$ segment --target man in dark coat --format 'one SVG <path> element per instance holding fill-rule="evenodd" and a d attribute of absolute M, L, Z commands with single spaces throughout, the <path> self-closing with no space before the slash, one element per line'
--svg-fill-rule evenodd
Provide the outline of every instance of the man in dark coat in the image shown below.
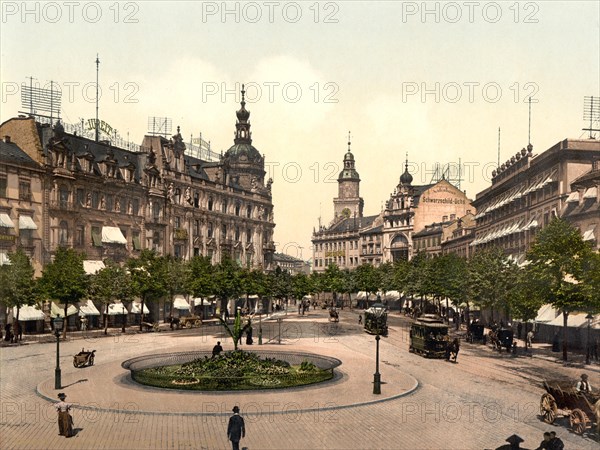
<path fill-rule="evenodd" d="M 213 348 L 212 353 L 212 357 L 219 356 L 222 351 L 223 353 L 223 348 L 221 345 L 220 340 Z"/>
<path fill-rule="evenodd" d="M 240 411 L 238 406 L 233 406 L 233 412 L 234 414 L 230 417 L 227 430 L 227 434 L 228 438 L 232 443 L 232 450 L 239 450 L 239 442 L 241 438 L 245 437 L 245 428 L 244 419 L 239 415 L 239 411 Z"/>

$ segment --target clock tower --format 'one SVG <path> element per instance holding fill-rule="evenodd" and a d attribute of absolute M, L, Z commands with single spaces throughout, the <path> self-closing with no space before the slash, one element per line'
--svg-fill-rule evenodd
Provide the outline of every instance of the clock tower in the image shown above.
<path fill-rule="evenodd" d="M 363 210 L 364 202 L 359 193 L 360 178 L 358 173 L 355 169 L 355 162 L 353 153 L 351 151 L 350 132 L 348 138 L 348 149 L 343 161 L 344 166 L 338 177 L 338 197 L 334 198 L 334 223 L 344 218 L 356 217 L 358 218 L 363 216 Z"/>

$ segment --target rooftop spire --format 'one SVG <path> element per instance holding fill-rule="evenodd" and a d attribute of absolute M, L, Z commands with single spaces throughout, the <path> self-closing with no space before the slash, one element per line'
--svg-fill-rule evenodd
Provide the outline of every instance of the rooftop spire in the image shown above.
<path fill-rule="evenodd" d="M 241 89 L 242 98 L 240 103 L 242 107 L 236 113 L 237 118 L 236 127 L 236 136 L 234 140 L 236 144 L 244 143 L 251 144 L 252 140 L 251 139 L 250 125 L 249 121 L 250 112 L 245 109 L 245 86 L 246 85 L 242 84 L 242 91 Z"/>
<path fill-rule="evenodd" d="M 348 135 L 348 152 L 351 152 L 351 133 L 349 130 Z"/>

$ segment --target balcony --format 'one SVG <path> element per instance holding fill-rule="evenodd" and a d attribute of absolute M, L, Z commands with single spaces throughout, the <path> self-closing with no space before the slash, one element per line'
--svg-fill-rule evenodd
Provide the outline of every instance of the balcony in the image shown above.
<path fill-rule="evenodd" d="M 49 208 L 50 210 L 59 211 L 66 211 L 71 212 L 78 211 L 80 207 L 79 205 L 73 202 L 65 201 L 50 201 L 49 204 Z"/>

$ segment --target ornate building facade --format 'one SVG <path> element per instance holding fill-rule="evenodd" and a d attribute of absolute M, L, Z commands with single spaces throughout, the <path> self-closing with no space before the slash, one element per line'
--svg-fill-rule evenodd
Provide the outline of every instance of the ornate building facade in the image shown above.
<path fill-rule="evenodd" d="M 477 210 L 475 238 L 470 245 L 476 249 L 494 246 L 502 247 L 507 254 L 518 263 L 524 262 L 526 252 L 535 238 L 535 234 L 553 218 L 566 214 L 565 218 L 573 217 L 567 204 L 576 201 L 571 191 L 571 184 L 577 189 L 577 202 L 583 202 L 585 196 L 598 202 L 597 181 L 585 179 L 584 175 L 590 173 L 600 158 L 600 142 L 593 140 L 565 139 L 538 155 L 533 155 L 533 146 L 530 144 L 508 160 L 492 173 L 492 185 L 479 193 L 473 203 Z M 591 223 L 598 223 L 598 211 L 591 210 Z M 583 184 L 577 184 L 579 178 Z M 585 186 L 592 188 L 589 192 Z"/>
<path fill-rule="evenodd" d="M 170 139 L 160 136 L 145 136 L 139 151 L 135 152 L 113 146 L 109 141 L 97 141 L 67 133 L 60 121 L 53 126 L 37 123 L 33 118 L 21 116 L 7 121 L 0 126 L 1 135 L 7 135 L 33 161 L 41 182 L 33 191 L 33 197 L 39 200 L 39 227 L 33 236 L 41 239 L 37 262 L 42 265 L 49 262 L 58 246 L 71 247 L 84 252 L 89 260 L 111 259 L 119 262 L 147 248 L 186 259 L 199 255 L 210 256 L 214 264 L 227 255 L 243 265 L 270 269 L 275 248 L 273 240 L 274 222 L 270 180 L 265 181 L 264 159 L 252 144 L 249 117 L 242 90 L 241 108 L 236 112 L 236 135 L 233 146 L 218 161 L 210 162 L 188 155 L 179 129 Z M 0 202 L 0 210 L 7 208 Z"/>

